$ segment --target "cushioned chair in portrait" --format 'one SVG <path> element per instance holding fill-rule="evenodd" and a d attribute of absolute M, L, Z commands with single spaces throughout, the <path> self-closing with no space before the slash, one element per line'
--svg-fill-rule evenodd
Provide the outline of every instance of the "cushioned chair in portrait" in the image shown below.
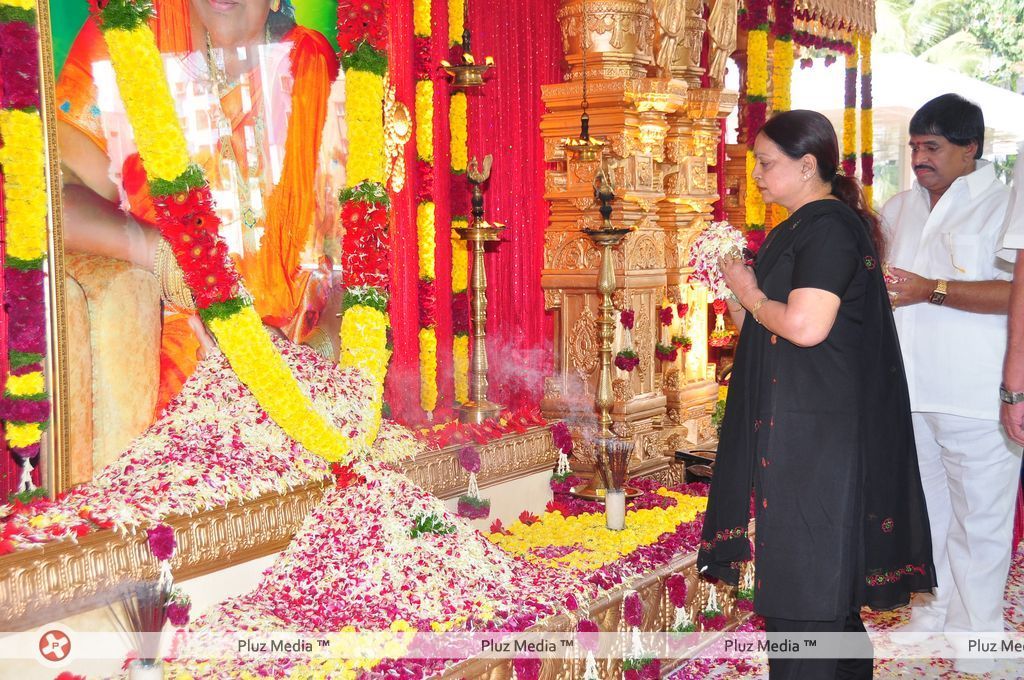
<path fill-rule="evenodd" d="M 66 282 L 69 391 L 67 402 L 70 430 L 72 483 L 85 482 L 122 452 L 132 440 L 151 424 L 158 393 L 161 310 L 159 284 L 153 274 L 125 262 L 97 256 L 66 253 Z"/>

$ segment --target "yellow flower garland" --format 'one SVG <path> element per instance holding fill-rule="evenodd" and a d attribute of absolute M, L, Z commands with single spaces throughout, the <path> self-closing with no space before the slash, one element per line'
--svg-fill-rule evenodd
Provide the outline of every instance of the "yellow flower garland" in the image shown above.
<path fill-rule="evenodd" d="M 661 488 L 656 493 L 676 500 L 676 505 L 665 508 L 651 508 L 627 512 L 626 529 L 622 531 L 607 531 L 605 513 L 592 513 L 563 517 L 559 511 L 544 513 L 537 522 L 527 525 L 518 520 L 508 528 L 507 533 L 493 533 L 488 538 L 509 553 L 523 556 L 529 561 L 553 567 L 567 567 L 588 571 L 592 571 L 621 558 L 640 547 L 656 543 L 662 534 L 675 531 L 679 525 L 693 521 L 697 514 L 706 510 L 707 498 L 691 496 Z M 578 547 L 572 552 L 556 558 L 537 557 L 532 551 L 546 547 Z"/>
<path fill-rule="evenodd" d="M 431 34 L 431 0 L 414 0 L 413 5 L 413 28 L 415 36 L 424 37 L 429 37 Z"/>
<path fill-rule="evenodd" d="M 449 45 L 461 43 L 464 29 L 465 5 L 465 0 L 449 0 L 448 5 L 448 27 Z"/>
<path fill-rule="evenodd" d="M 456 92 L 451 96 L 449 117 L 451 136 L 450 148 L 451 152 L 451 168 L 454 172 L 461 173 L 466 171 L 468 160 L 468 147 L 467 98 L 464 92 Z"/>
<path fill-rule="evenodd" d="M 387 315 L 376 309 L 363 305 L 357 305 L 347 309 L 342 319 L 341 331 L 342 347 L 340 361 L 341 367 L 352 367 L 364 370 L 371 376 L 377 388 L 382 389 L 390 353 L 387 349 L 387 331 L 389 324 Z"/>
<path fill-rule="evenodd" d="M 24 448 L 31 446 L 40 442 L 43 430 L 42 423 L 15 423 L 7 422 L 5 425 L 5 432 L 8 446 L 15 448 Z"/>
<path fill-rule="evenodd" d="M 791 109 L 791 78 L 795 59 L 793 42 L 789 40 L 776 39 L 773 46 L 772 109 L 775 112 L 787 111 Z"/>
<path fill-rule="evenodd" d="M 115 71 L 119 75 L 118 82 L 120 94 L 133 129 L 136 145 L 149 177 L 171 181 L 184 174 L 190 163 L 186 142 L 164 74 L 163 61 L 156 47 L 154 35 L 146 23 L 129 31 L 114 29 L 103 32 Z"/>
<path fill-rule="evenodd" d="M 4 5 L 25 10 L 33 10 L 36 8 L 36 4 L 35 0 L 4 0 L 0 5 Z"/>
<path fill-rule="evenodd" d="M 843 135 L 842 142 L 844 159 L 855 156 L 857 149 L 857 132 L 856 125 L 857 119 L 855 103 L 853 107 L 844 107 L 843 116 Z M 845 60 L 846 69 L 856 71 L 858 57 L 855 40 L 853 52 L 846 55 Z"/>
<path fill-rule="evenodd" d="M 433 163 L 433 116 L 434 110 L 433 103 L 434 89 L 433 82 L 429 80 L 421 80 L 416 82 L 415 89 L 416 143 L 417 155 L 419 159 Z"/>
<path fill-rule="evenodd" d="M 383 100 L 384 92 L 383 78 L 372 72 L 350 69 L 345 73 L 346 105 L 346 122 L 350 139 L 360 141 L 356 144 L 350 144 L 346 164 L 346 185 L 352 187 L 365 180 L 383 184 L 385 177 Z"/>
<path fill-rule="evenodd" d="M 17 140 L 17 144 L 9 142 L 0 148 L 0 164 L 3 168 L 5 180 L 4 184 L 6 211 L 5 241 L 7 255 L 26 261 L 40 260 L 46 255 L 47 243 L 46 223 L 48 206 L 45 188 L 44 149 L 41 120 L 38 113 L 15 110 L 1 110 L 0 115 L 0 135 L 7 140 Z"/>
<path fill-rule="evenodd" d="M 755 29 L 748 32 L 747 87 L 747 96 L 767 97 L 768 91 L 768 35 L 766 30 Z"/>
<path fill-rule="evenodd" d="M 227 316 L 210 318 L 208 324 L 235 372 L 275 423 L 308 450 L 330 461 L 342 460 L 350 451 L 350 443 L 311 402 L 274 346 L 259 317 L 250 304 Z M 153 34 L 145 22 L 130 30 L 112 29 L 104 32 L 119 88 L 128 116 L 136 135 L 136 144 L 149 180 L 177 181 L 190 166 L 183 133 L 176 115 Z"/>
<path fill-rule="evenodd" d="M 466 403 L 469 398 L 468 380 L 469 366 L 469 338 L 466 334 L 453 337 L 455 397 L 459 403 Z"/>
<path fill-rule="evenodd" d="M 747 54 L 746 93 L 748 98 L 760 102 L 766 101 L 768 94 L 768 32 L 762 29 L 753 29 L 748 32 L 747 43 Z M 755 140 L 753 138 L 745 140 L 748 147 L 746 159 L 745 196 L 746 220 L 748 228 L 753 227 L 762 228 L 766 223 L 766 207 L 762 197 L 752 177 L 755 160 L 753 154 L 753 145 Z"/>
<path fill-rule="evenodd" d="M 747 186 L 745 198 L 745 212 L 748 225 L 765 225 L 766 205 L 756 184 L 752 179 L 752 175 L 756 163 L 756 159 L 752 150 L 746 151 L 746 174 Z M 753 139 L 749 142 L 752 146 Z"/>
<path fill-rule="evenodd" d="M 288 433 L 308 449 L 332 461 L 341 460 L 349 449 L 349 442 L 313 405 L 270 340 L 259 316 L 251 305 L 230 317 L 211 319 L 208 325 L 216 337 L 219 345 L 239 378 L 258 398 L 261 405 L 279 425 L 289 423 Z"/>
<path fill-rule="evenodd" d="M 453 227 L 451 235 L 452 251 L 452 289 L 453 293 L 460 293 L 466 291 L 468 287 L 468 271 L 469 255 L 466 243 L 459 238 L 455 229 L 467 227 L 468 222 L 464 219 L 457 219 L 452 222 Z"/>
<path fill-rule="evenodd" d="M 873 154 L 873 108 L 864 104 L 866 98 L 870 98 L 871 68 L 871 34 L 860 36 L 858 42 L 860 53 L 861 83 L 862 83 L 860 120 L 861 134 L 861 153 L 862 157 L 869 154 Z M 862 180 L 866 203 L 869 207 L 873 205 L 873 177 L 865 177 L 862 172 Z M 864 92 L 865 82 L 869 91 Z"/>
<path fill-rule="evenodd" d="M 45 393 L 45 379 L 43 374 L 40 370 L 22 375 L 10 375 L 7 380 L 6 387 L 6 391 L 11 395 L 17 397 L 23 397 L 39 395 Z"/>
<path fill-rule="evenodd" d="M 417 209 L 417 227 L 419 271 L 419 278 L 425 278 L 434 279 L 435 265 L 435 204 L 430 201 L 418 204 Z"/>
<path fill-rule="evenodd" d="M 418 335 L 419 341 L 420 379 L 421 390 L 420 399 L 422 408 L 429 413 L 433 411 L 436 407 L 438 395 L 437 382 L 437 342 L 435 328 L 421 328 Z"/>

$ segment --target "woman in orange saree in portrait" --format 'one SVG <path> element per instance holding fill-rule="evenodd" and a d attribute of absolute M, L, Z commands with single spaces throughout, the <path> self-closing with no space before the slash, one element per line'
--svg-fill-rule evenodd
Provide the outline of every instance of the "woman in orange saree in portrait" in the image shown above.
<path fill-rule="evenodd" d="M 192 159 L 206 171 L 223 225 L 222 232 L 265 324 L 295 341 L 305 341 L 324 355 L 336 359 L 338 341 L 337 294 L 332 294 L 331 256 L 336 246 L 337 191 L 343 184 L 344 123 L 340 118 L 340 86 L 333 87 L 339 68 L 331 46 L 320 33 L 296 24 L 290 0 L 156 0 L 152 24 Z M 194 310 L 166 244 L 161 243 L 146 179 L 117 90 L 106 47 L 94 19 L 88 20 L 73 45 L 57 84 L 58 130 L 64 174 L 65 246 L 71 250 L 126 260 L 155 273 L 161 283 L 165 309 L 161 340 L 159 413 L 191 373 L 204 349 L 212 344 Z"/>

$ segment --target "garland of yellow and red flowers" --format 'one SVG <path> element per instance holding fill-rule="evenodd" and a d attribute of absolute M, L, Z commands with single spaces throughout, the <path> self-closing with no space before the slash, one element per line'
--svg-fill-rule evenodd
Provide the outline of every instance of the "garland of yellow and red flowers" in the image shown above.
<path fill-rule="evenodd" d="M 9 448 L 20 460 L 22 472 L 18 490 L 33 490 L 31 459 L 39 455 L 41 438 L 49 422 L 50 410 L 43 371 L 46 347 L 46 317 L 44 297 L 44 267 L 47 251 L 47 200 L 43 130 L 40 112 L 38 32 L 34 0 L 1 0 L 0 5 L 0 84 L 0 139 L 0 159 L 3 205 L 0 210 L 5 222 L 4 279 L 8 312 L 7 325 L 9 374 L 6 379 L 0 409 Z"/>
<path fill-rule="evenodd" d="M 857 98 L 858 52 L 855 45 L 854 50 L 845 54 L 844 106 L 843 117 L 842 152 L 842 168 L 844 175 L 853 176 L 856 170 L 857 158 L 857 146 L 856 142 L 857 128 L 857 118 L 856 114 Z"/>
<path fill-rule="evenodd" d="M 346 287 L 341 330 L 341 366 L 361 368 L 372 376 L 375 389 L 375 405 L 373 416 L 379 424 L 384 381 L 391 352 L 388 315 L 390 246 L 389 225 L 389 199 L 386 187 L 384 142 L 385 138 L 383 104 L 388 65 L 386 56 L 387 26 L 386 7 L 383 0 L 340 0 L 337 9 L 338 44 L 345 76 L 346 121 L 350 138 L 359 142 L 350 145 L 346 165 L 346 187 L 339 195 L 344 233 L 342 248 L 343 283 Z"/>
<path fill-rule="evenodd" d="M 420 379 L 420 406 L 430 419 L 438 401 L 436 311 L 437 298 L 435 253 L 436 247 L 436 212 L 433 198 L 434 164 L 434 83 L 432 75 L 435 69 L 431 59 L 432 15 L 432 0 L 413 0 L 414 63 L 415 93 L 415 138 L 418 177 L 416 218 L 418 247 L 419 357 Z"/>
<path fill-rule="evenodd" d="M 468 402 L 468 388 L 470 311 L 468 290 L 468 272 L 469 256 L 468 243 L 459 238 L 455 229 L 467 226 L 470 209 L 469 195 L 465 181 L 468 158 L 468 98 L 464 91 L 452 89 L 449 108 L 450 144 L 450 188 L 449 195 L 451 207 L 452 289 L 451 307 L 453 334 L 454 399 L 460 403 Z M 464 48 L 463 37 L 465 28 L 466 0 L 449 0 L 448 5 L 450 63 L 460 63 Z"/>
<path fill-rule="evenodd" d="M 747 61 L 745 91 L 745 142 L 747 146 L 745 182 L 745 214 L 747 230 L 764 230 L 766 221 L 766 205 L 752 177 L 755 163 L 753 146 L 757 133 L 766 121 L 768 101 L 768 62 L 769 0 L 750 0 L 738 15 L 739 26 L 747 31 Z"/>
<path fill-rule="evenodd" d="M 871 61 L 871 35 L 863 35 L 859 37 L 861 80 L 861 180 L 864 191 L 866 205 L 871 206 L 873 201 L 873 107 Z"/>

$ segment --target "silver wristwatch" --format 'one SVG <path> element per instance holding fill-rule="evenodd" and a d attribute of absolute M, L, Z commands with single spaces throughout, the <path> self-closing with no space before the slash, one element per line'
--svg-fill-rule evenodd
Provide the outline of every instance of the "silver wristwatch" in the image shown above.
<path fill-rule="evenodd" d="M 1024 402 L 1024 392 L 1012 392 L 1006 389 L 1005 385 L 1000 384 L 999 393 L 1001 401 L 1007 404 L 1011 404 L 1011 405 Z"/>

